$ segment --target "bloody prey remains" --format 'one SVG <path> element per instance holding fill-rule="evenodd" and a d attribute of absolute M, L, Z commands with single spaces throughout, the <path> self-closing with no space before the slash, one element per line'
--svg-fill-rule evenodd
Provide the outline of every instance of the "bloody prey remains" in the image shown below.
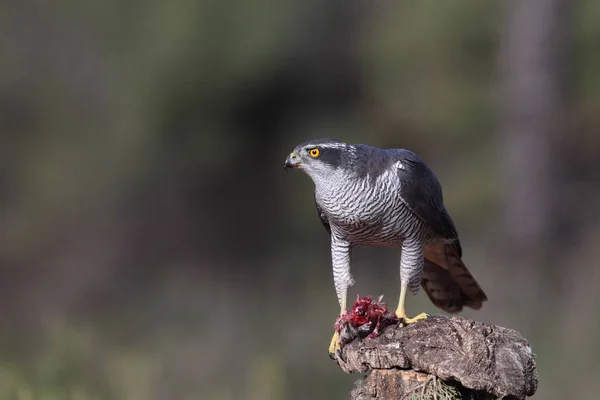
<path fill-rule="evenodd" d="M 367 337 L 372 338 L 378 336 L 384 328 L 390 325 L 398 324 L 399 320 L 393 311 L 388 311 L 386 303 L 382 302 L 382 296 L 380 296 L 376 302 L 373 302 L 371 296 L 361 297 L 357 296 L 357 300 L 349 311 L 345 311 L 342 315 L 337 318 L 334 327 L 339 334 L 341 346 L 346 344 L 357 338 L 362 338 Z"/>

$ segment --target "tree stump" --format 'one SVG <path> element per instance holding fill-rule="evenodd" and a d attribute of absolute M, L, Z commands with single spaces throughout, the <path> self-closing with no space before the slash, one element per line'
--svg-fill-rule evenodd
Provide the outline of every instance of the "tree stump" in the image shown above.
<path fill-rule="evenodd" d="M 534 394 L 539 383 L 534 355 L 528 342 L 515 330 L 458 317 L 450 318 L 435 316 L 401 328 L 397 325 L 387 326 L 378 337 L 356 339 L 345 345 L 337 358 L 339 366 L 347 373 L 363 373 L 369 371 L 368 375 L 357 383 L 350 395 L 349 400 L 384 400 L 401 399 L 414 400 L 437 399 L 523 399 Z"/>

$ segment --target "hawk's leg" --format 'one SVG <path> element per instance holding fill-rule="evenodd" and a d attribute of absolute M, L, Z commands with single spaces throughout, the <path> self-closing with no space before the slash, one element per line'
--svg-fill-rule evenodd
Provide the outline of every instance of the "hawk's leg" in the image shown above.
<path fill-rule="evenodd" d="M 418 291 L 422 277 L 424 262 L 424 249 L 421 241 L 414 239 L 408 239 L 403 243 L 401 255 L 401 266 L 400 270 L 401 286 L 398 307 L 396 311 L 396 315 L 400 320 L 400 324 L 410 324 L 428 317 L 427 313 L 422 313 L 412 318 L 407 318 L 405 306 L 407 292 L 409 288 L 415 293 Z"/>
<path fill-rule="evenodd" d="M 330 357 L 335 360 L 336 354 L 337 352 L 341 351 L 340 339 L 338 331 L 334 331 L 334 334 L 331 340 L 328 352 Z M 340 315 L 342 315 L 346 310 L 346 295 L 343 295 L 341 303 L 341 308 Z"/>
<path fill-rule="evenodd" d="M 398 307 L 395 313 L 398 318 L 400 319 L 400 323 L 406 324 L 410 324 L 422 319 L 426 319 L 429 315 L 425 313 L 422 313 L 412 318 L 408 318 L 406 314 L 405 307 L 405 302 L 407 290 L 407 285 L 401 285 L 400 297 Z"/>
<path fill-rule="evenodd" d="M 347 292 L 349 287 L 353 284 L 353 280 L 350 271 L 351 247 L 350 243 L 345 240 L 338 237 L 333 230 L 331 237 L 331 249 L 334 284 L 340 307 L 340 316 L 346 311 Z M 328 351 L 331 358 L 335 359 L 337 352 L 341 351 L 341 347 L 339 333 L 336 331 L 333 336 Z"/>

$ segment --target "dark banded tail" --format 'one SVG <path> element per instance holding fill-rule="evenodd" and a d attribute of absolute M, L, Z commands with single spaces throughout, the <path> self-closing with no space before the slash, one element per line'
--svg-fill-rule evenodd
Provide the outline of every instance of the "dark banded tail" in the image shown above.
<path fill-rule="evenodd" d="M 464 306 L 479 310 L 487 299 L 486 295 L 461 260 L 456 244 L 437 243 L 425 246 L 425 261 L 423 275 L 421 282 L 423 288 L 434 305 L 449 313 L 456 313 L 461 311 Z"/>

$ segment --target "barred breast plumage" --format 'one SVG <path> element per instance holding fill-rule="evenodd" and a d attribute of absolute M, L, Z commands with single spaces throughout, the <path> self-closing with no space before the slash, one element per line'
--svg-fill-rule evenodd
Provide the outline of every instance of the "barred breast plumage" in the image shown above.
<path fill-rule="evenodd" d="M 377 176 L 366 176 L 346 181 L 339 180 L 332 184 L 316 186 L 315 197 L 318 204 L 336 233 L 356 246 L 367 246 L 400 247 L 406 238 L 413 238 L 424 240 L 434 237 L 434 233 L 426 223 L 410 210 L 400 195 L 402 185 L 395 169 L 402 168 L 401 162 L 393 164 L 392 169 Z"/>

